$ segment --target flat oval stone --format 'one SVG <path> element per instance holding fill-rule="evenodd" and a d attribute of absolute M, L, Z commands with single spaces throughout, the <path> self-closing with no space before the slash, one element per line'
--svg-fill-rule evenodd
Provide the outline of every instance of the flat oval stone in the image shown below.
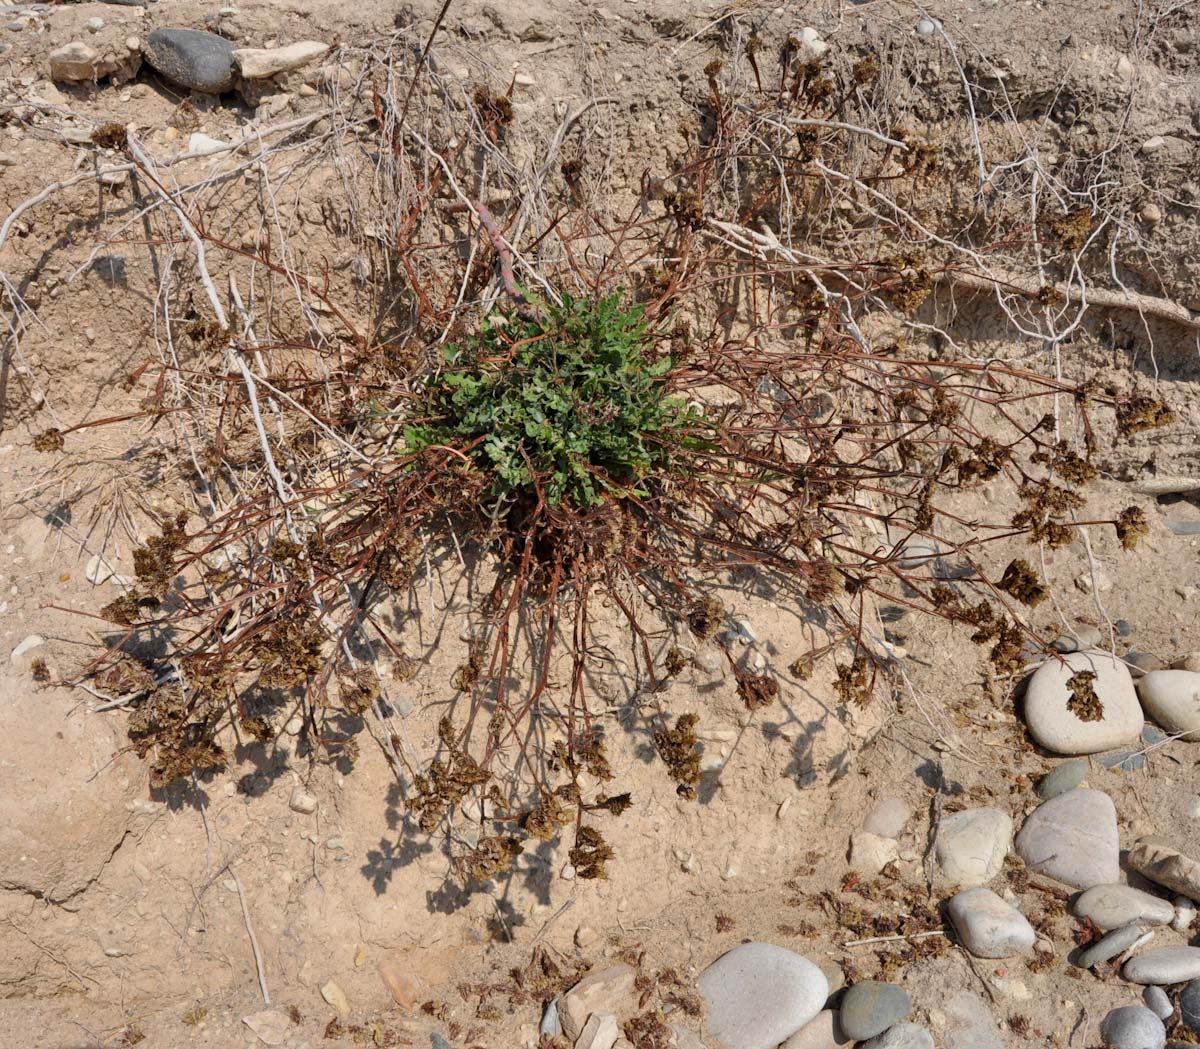
<path fill-rule="evenodd" d="M 707 1027 L 726 1049 L 773 1049 L 814 1019 L 824 1006 L 828 993 L 828 982 L 819 968 L 809 960 L 787 949 L 766 943 L 752 942 L 734 948 L 707 967 L 698 979 L 698 988 L 708 1006 Z"/>
<path fill-rule="evenodd" d="M 144 59 L 161 75 L 172 82 L 192 90 L 215 94 L 231 90 L 236 80 L 232 44 L 216 34 L 190 29 L 164 28 L 155 30 L 148 35 L 143 47 Z"/>
<path fill-rule="evenodd" d="M 859 1049 L 934 1049 L 934 1042 L 931 1035 L 925 1028 L 913 1023 L 903 1022 L 892 1026 L 884 1032 L 862 1043 Z"/>
<path fill-rule="evenodd" d="M 1077 964 L 1081 968 L 1089 968 L 1111 960 L 1133 945 L 1142 936 L 1142 931 L 1135 923 L 1113 930 L 1090 945 L 1080 953 Z"/>
<path fill-rule="evenodd" d="M 999 873 L 1010 846 L 1013 826 L 1011 817 L 1006 813 L 990 808 L 970 809 L 944 816 L 938 823 L 935 850 L 939 865 L 949 880 L 962 886 L 976 886 L 984 884 Z"/>
<path fill-rule="evenodd" d="M 1200 979 L 1200 948 L 1183 946 L 1157 948 L 1136 956 L 1125 963 L 1122 974 L 1130 982 L 1141 984 L 1167 985 Z"/>
<path fill-rule="evenodd" d="M 1113 1049 L 1163 1049 L 1166 1041 L 1166 1032 L 1162 1022 L 1151 1010 L 1139 1005 L 1128 1005 L 1112 1010 L 1101 1023 L 1101 1036 L 1105 1044 Z"/>
<path fill-rule="evenodd" d="M 1114 748 L 1138 738 L 1144 718 L 1129 672 L 1124 663 L 1108 653 L 1083 650 L 1047 660 L 1033 675 L 1027 686 L 1024 703 L 1024 718 L 1034 740 L 1051 752 L 1070 755 L 1094 753 Z M 1085 721 L 1067 706 L 1071 696 L 1067 683 L 1079 671 L 1088 671 L 1097 675 L 1092 685 L 1103 707 L 1103 713 L 1099 720 Z"/>
<path fill-rule="evenodd" d="M 1187 733 L 1200 732 L 1200 673 L 1178 669 L 1153 671 L 1144 675 L 1138 683 L 1137 690 L 1146 714 L 1169 733 Z"/>
<path fill-rule="evenodd" d="M 1091 920 L 1102 930 L 1115 929 L 1137 921 L 1155 925 L 1169 924 L 1174 916 L 1174 909 L 1170 902 L 1147 892 L 1122 884 L 1104 884 L 1091 887 L 1079 895 L 1074 902 L 1073 911 L 1077 917 Z"/>
<path fill-rule="evenodd" d="M 911 809 L 907 803 L 898 798 L 887 798 L 875 805 L 864 821 L 862 830 L 880 837 L 894 839 L 899 838 L 907 822 L 911 816 Z"/>
<path fill-rule="evenodd" d="M 1087 762 L 1081 759 L 1066 762 L 1057 766 L 1041 779 L 1037 788 L 1038 795 L 1046 800 L 1078 787 L 1085 777 L 1088 770 Z"/>
<path fill-rule="evenodd" d="M 1116 883 L 1120 875 L 1118 830 L 1115 806 L 1107 794 L 1096 790 L 1075 789 L 1046 801 L 1029 816 L 1016 838 L 1015 849 L 1030 869 L 1047 875 L 1073 887 L 1084 889 L 1097 885 Z"/>
<path fill-rule="evenodd" d="M 877 981 L 863 981 L 853 985 L 845 991 L 839 1009 L 838 1016 L 843 1032 L 853 1040 L 865 1040 L 881 1033 L 896 1023 L 906 1018 L 912 1008 L 912 1003 L 908 995 L 899 986 Z"/>
<path fill-rule="evenodd" d="M 973 956 L 983 958 L 1008 958 L 1031 950 L 1037 935 L 1026 918 L 991 890 L 984 888 L 972 888 L 959 893 L 950 900 L 947 906 L 948 914 L 963 944 Z"/>
<path fill-rule="evenodd" d="M 1166 992 L 1156 986 L 1148 986 L 1144 992 L 1143 999 L 1147 1007 L 1158 1017 L 1163 1020 L 1169 1019 L 1173 1012 L 1174 1008 Z"/>

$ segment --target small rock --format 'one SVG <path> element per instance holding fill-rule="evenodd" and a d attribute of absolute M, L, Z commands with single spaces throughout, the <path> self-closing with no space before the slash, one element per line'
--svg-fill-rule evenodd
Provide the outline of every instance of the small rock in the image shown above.
<path fill-rule="evenodd" d="M 1047 750 L 1062 754 L 1088 754 L 1110 749 L 1137 738 L 1145 720 L 1129 672 L 1123 663 L 1107 653 L 1088 651 L 1072 653 L 1048 660 L 1034 673 L 1027 687 L 1024 704 L 1024 718 L 1034 739 Z M 1103 714 L 1098 720 L 1086 721 L 1079 718 L 1067 705 L 1072 696 L 1066 682 L 1081 670 L 1096 674 L 1092 686 L 1103 707 Z"/>
<path fill-rule="evenodd" d="M 1171 667 L 1172 669 L 1189 671 L 1195 673 L 1200 673 L 1200 651 L 1192 651 L 1183 656 L 1178 658 L 1172 662 Z"/>
<path fill-rule="evenodd" d="M 86 30 L 91 33 L 98 33 L 104 26 L 104 20 L 98 17 L 93 17 L 86 20 L 85 25 Z"/>
<path fill-rule="evenodd" d="M 1116 929 L 1139 921 L 1146 924 L 1159 925 L 1167 924 L 1174 917 L 1175 909 L 1165 900 L 1144 891 L 1122 884 L 1102 884 L 1089 888 L 1078 896 L 1073 905 L 1074 914 L 1081 919 L 1090 919 L 1102 930 Z"/>
<path fill-rule="evenodd" d="M 576 946 L 582 949 L 595 942 L 599 937 L 599 933 L 594 929 L 588 926 L 579 926 L 576 930 L 573 938 Z"/>
<path fill-rule="evenodd" d="M 1117 883 L 1120 874 L 1118 829 L 1115 806 L 1107 794 L 1096 790 L 1076 789 L 1062 794 L 1043 803 L 1029 816 L 1015 840 L 1016 851 L 1030 869 L 1047 875 L 1073 887 L 1084 889 L 1097 885 Z"/>
<path fill-rule="evenodd" d="M 858 1049 L 934 1049 L 934 1041 L 927 1029 L 917 1024 L 904 1022 L 897 1024 L 880 1034 L 863 1043 Z"/>
<path fill-rule="evenodd" d="M 959 885 L 975 886 L 984 884 L 1000 872 L 1011 843 L 1013 824 L 1010 816 L 996 809 L 980 808 L 966 810 L 943 817 L 938 824 L 935 849 L 938 863 L 949 880 Z"/>
<path fill-rule="evenodd" d="M 1147 673 L 1168 668 L 1163 660 L 1154 654 L 1135 651 L 1129 651 L 1122 657 L 1125 662 L 1143 673 Z"/>
<path fill-rule="evenodd" d="M 901 551 L 898 563 L 900 568 L 910 571 L 934 564 L 940 555 L 938 548 L 930 544 L 924 543 L 909 543 Z"/>
<path fill-rule="evenodd" d="M 1145 155 L 1151 155 L 1160 151 L 1166 144 L 1166 139 L 1162 136 L 1153 136 L 1142 143 L 1140 147 L 1140 152 Z"/>
<path fill-rule="evenodd" d="M 963 991 L 952 997 L 944 1006 L 945 1028 L 944 1042 L 947 1049 L 1006 1049 L 1006 1044 L 986 1003 L 978 996 L 970 992 Z"/>
<path fill-rule="evenodd" d="M 936 31 L 936 25 L 931 19 L 922 19 L 915 25 L 915 31 L 917 35 L 923 38 L 931 37 Z"/>
<path fill-rule="evenodd" d="M 381 978 L 396 1004 L 402 1008 L 410 1011 L 414 1009 L 416 1005 L 417 989 L 403 967 L 398 961 L 391 959 L 384 959 L 378 963 L 378 971 Z"/>
<path fill-rule="evenodd" d="M 1159 986 L 1148 986 L 1144 992 L 1143 996 L 1146 1006 L 1162 1020 L 1168 1019 L 1174 1013 L 1174 1007 L 1168 996 Z"/>
<path fill-rule="evenodd" d="M 1175 908 L 1175 915 L 1171 922 L 1171 926 L 1175 931 L 1184 932 L 1188 930 L 1195 921 L 1197 914 L 1197 906 L 1192 900 L 1185 896 L 1175 896 L 1174 902 Z"/>
<path fill-rule="evenodd" d="M 1081 968 L 1087 969 L 1111 960 L 1134 945 L 1142 935 L 1142 931 L 1134 923 L 1111 931 L 1090 945 L 1079 954 L 1077 965 Z"/>
<path fill-rule="evenodd" d="M 1117 1049 L 1163 1049 L 1167 1037 L 1162 1021 L 1152 1011 L 1142 1006 L 1130 1005 L 1111 1010 L 1101 1024 L 1100 1032 L 1105 1045 Z"/>
<path fill-rule="evenodd" d="M 889 863 L 898 859 L 898 846 L 894 839 L 881 837 L 865 831 L 855 832 L 851 837 L 848 862 L 852 869 L 863 873 L 878 874 Z"/>
<path fill-rule="evenodd" d="M 1137 690 L 1145 712 L 1157 723 L 1170 733 L 1192 733 L 1200 731 L 1200 673 L 1181 669 L 1155 671 L 1145 674 L 1138 683 Z"/>
<path fill-rule="evenodd" d="M 214 138 L 202 133 L 197 132 L 190 135 L 186 152 L 199 156 L 208 155 L 230 149 L 230 144 L 222 140 Z"/>
<path fill-rule="evenodd" d="M 564 865 L 560 872 L 560 877 L 564 880 L 575 880 L 577 872 L 576 869 L 572 864 L 569 863 Z"/>
<path fill-rule="evenodd" d="M 1136 956 L 1125 963 L 1122 973 L 1125 979 L 1133 983 L 1166 985 L 1179 983 L 1200 978 L 1200 948 L 1187 946 L 1157 948 Z"/>
<path fill-rule="evenodd" d="M 1083 650 L 1095 649 L 1103 643 L 1103 636 L 1098 628 L 1091 624 L 1077 622 L 1072 628 L 1070 633 L 1062 635 L 1053 642 L 1053 646 L 1058 651 L 1065 654 Z"/>
<path fill-rule="evenodd" d="M 92 82 L 118 73 L 121 77 L 132 77 L 140 60 L 131 61 L 124 55 L 120 60 L 107 56 L 103 57 L 96 49 L 81 41 L 73 41 L 54 50 L 48 56 L 50 77 L 56 81 L 83 83 Z"/>
<path fill-rule="evenodd" d="M 580 1037 L 589 1016 L 595 1013 L 606 1013 L 623 1020 L 630 1018 L 636 1013 L 637 998 L 634 986 L 635 972 L 629 965 L 623 964 L 611 968 L 588 974 L 568 991 L 559 1001 L 558 1018 L 564 1033 L 572 1044 Z"/>
<path fill-rule="evenodd" d="M 299 715 L 295 715 L 288 720 L 284 727 L 286 733 L 292 736 L 297 736 L 302 732 L 304 725 L 303 718 Z"/>
<path fill-rule="evenodd" d="M 1078 787 L 1085 777 L 1088 769 L 1087 762 L 1081 759 L 1060 764 L 1040 780 L 1037 789 L 1037 794 L 1045 800 L 1052 798 Z"/>
<path fill-rule="evenodd" d="M 873 807 L 863 823 L 863 830 L 882 838 L 899 839 L 911 815 L 911 809 L 903 800 L 890 798 L 881 801 Z"/>
<path fill-rule="evenodd" d="M 753 942 L 738 946 L 718 959 L 700 974 L 698 988 L 708 1007 L 708 1028 L 726 1049 L 770 1049 L 794 1034 L 815 1018 L 822 1008 L 828 995 L 828 982 L 820 969 L 806 958 L 775 945 Z"/>
<path fill-rule="evenodd" d="M 1099 568 L 1094 571 L 1084 572 L 1075 579 L 1076 588 L 1087 595 L 1094 592 L 1104 593 L 1112 590 L 1114 584 L 1111 578 Z"/>
<path fill-rule="evenodd" d="M 522 73 L 517 73 L 514 78 L 514 81 L 517 86 L 530 87 L 535 86 L 537 82 L 536 79 L 528 74 Z"/>
<path fill-rule="evenodd" d="M 1194 900 L 1200 898 L 1200 863 L 1179 851 L 1161 838 L 1147 837 L 1138 840 L 1127 856 L 1127 866 L 1150 879 Z"/>
<path fill-rule="evenodd" d="M 982 958 L 1004 958 L 1016 956 L 1031 949 L 1036 939 L 1036 934 L 1025 917 L 988 888 L 972 888 L 959 893 L 948 902 L 948 914 L 963 944 L 972 955 Z"/>
<path fill-rule="evenodd" d="M 852 985 L 845 991 L 839 1007 L 838 1018 L 843 1032 L 849 1039 L 862 1040 L 874 1037 L 907 1017 L 912 1010 L 912 1003 L 908 995 L 899 986 L 877 981 L 864 981 Z"/>
<path fill-rule="evenodd" d="M 269 1046 L 281 1045 L 286 1041 L 291 1032 L 292 1025 L 288 1015 L 278 1010 L 268 1009 L 242 1018 L 242 1022 L 255 1034 L 260 1041 Z"/>
<path fill-rule="evenodd" d="M 559 998 L 555 997 L 547 1004 L 543 1012 L 539 1027 L 539 1034 L 555 1038 L 561 1035 L 562 1031 L 559 1018 Z"/>
<path fill-rule="evenodd" d="M 829 46 L 821 37 L 818 31 L 812 27 L 804 27 L 799 34 L 800 50 L 803 56 L 810 60 L 819 58 L 827 51 Z"/>
<path fill-rule="evenodd" d="M 281 73 L 298 69 L 315 61 L 329 51 L 329 45 L 319 41 L 301 41 L 284 47 L 265 49 L 244 48 L 233 51 L 233 56 L 242 76 L 247 79 L 266 79 Z"/>
<path fill-rule="evenodd" d="M 292 792 L 289 802 L 289 806 L 293 811 L 303 814 L 312 814 L 318 809 L 318 800 L 301 786 L 297 785 Z"/>
<path fill-rule="evenodd" d="M 101 554 L 95 554 L 87 563 L 85 570 L 86 579 L 95 585 L 100 585 L 112 577 L 114 573 Z"/>
<path fill-rule="evenodd" d="M 617 1023 L 616 1017 L 607 1013 L 593 1013 L 588 1019 L 583 1028 L 578 1039 L 574 1043 L 574 1049 L 612 1049 L 620 1035 Z"/>
<path fill-rule="evenodd" d="M 165 28 L 153 30 L 145 41 L 143 52 L 148 64 L 168 80 L 191 90 L 216 94 L 231 90 L 235 83 L 234 50 L 228 41 L 214 34 L 192 29 Z"/>
<path fill-rule="evenodd" d="M 333 1008 L 340 1018 L 348 1017 L 352 1010 L 347 996 L 335 981 L 331 980 L 320 988 L 321 997 Z"/>
<path fill-rule="evenodd" d="M 841 1030 L 836 1011 L 825 1009 L 787 1040 L 779 1049 L 840 1049 L 852 1040 Z"/>
<path fill-rule="evenodd" d="M 1191 980 L 1181 991 L 1179 995 L 1179 1005 L 1183 1022 L 1196 1033 L 1200 1033 L 1200 980 Z"/>
<path fill-rule="evenodd" d="M 16 663 L 28 652 L 46 643 L 46 639 L 40 635 L 32 634 L 26 637 L 11 650 L 10 658 L 11 662 Z"/>

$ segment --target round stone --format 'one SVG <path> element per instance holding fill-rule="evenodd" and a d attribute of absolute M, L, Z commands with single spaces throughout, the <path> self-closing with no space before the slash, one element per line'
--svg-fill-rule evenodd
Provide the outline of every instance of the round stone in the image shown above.
<path fill-rule="evenodd" d="M 1162 1020 L 1166 1020 L 1172 1015 L 1174 1008 L 1166 992 L 1156 986 L 1148 986 L 1143 995 L 1146 1006 Z"/>
<path fill-rule="evenodd" d="M 1138 692 L 1146 714 L 1169 733 L 1189 733 L 1200 732 L 1200 673 L 1187 670 L 1157 670 L 1144 675 L 1138 683 Z"/>
<path fill-rule="evenodd" d="M 1112 1010 L 1101 1023 L 1101 1036 L 1105 1045 L 1117 1049 L 1163 1049 L 1166 1041 L 1165 1029 L 1161 1020 L 1151 1011 L 1143 1006 L 1129 1005 Z"/>
<path fill-rule="evenodd" d="M 233 88 L 235 80 L 233 48 L 229 41 L 215 34 L 189 29 L 165 28 L 153 30 L 146 39 L 143 51 L 146 61 L 161 75 L 172 82 L 192 90 L 208 93 L 221 93 Z"/>
<path fill-rule="evenodd" d="M 850 1040 L 842 1030 L 836 1012 L 826 1008 L 785 1042 L 779 1049 L 838 1049 L 849 1044 Z"/>
<path fill-rule="evenodd" d="M 1147 924 L 1162 925 L 1172 922 L 1175 911 L 1169 902 L 1142 890 L 1120 884 L 1104 884 L 1094 886 L 1081 893 L 1074 902 L 1073 909 L 1077 917 L 1090 920 L 1103 930 L 1115 929 L 1139 921 Z"/>
<path fill-rule="evenodd" d="M 1200 978 L 1200 947 L 1176 946 L 1155 949 L 1136 956 L 1125 963 L 1123 970 L 1123 977 L 1131 982 L 1141 984 L 1170 985 Z"/>
<path fill-rule="evenodd" d="M 1024 716 L 1030 732 L 1035 741 L 1049 751 L 1060 754 L 1089 754 L 1111 749 L 1139 737 L 1144 718 L 1128 669 L 1112 655 L 1095 651 L 1074 652 L 1047 660 L 1032 676 L 1025 693 Z M 1082 671 L 1096 674 L 1091 684 L 1103 708 L 1097 720 L 1083 720 L 1068 704 L 1073 698 L 1067 682 Z"/>
<path fill-rule="evenodd" d="M 708 966 L 699 977 L 698 988 L 708 1007 L 708 1027 L 718 1041 L 729 1049 L 773 1049 L 803 1027 L 820 1012 L 828 995 L 828 982 L 819 968 L 809 960 L 787 949 L 766 943 L 752 942 L 736 947 Z"/>
<path fill-rule="evenodd" d="M 859 1049 L 934 1049 L 934 1040 L 925 1028 L 913 1023 L 903 1022 L 893 1026 L 884 1032 L 862 1043 Z"/>
<path fill-rule="evenodd" d="M 932 36 L 936 32 L 936 27 L 933 21 L 929 19 L 921 19 L 916 25 L 915 30 L 918 35 L 924 38 Z"/>
<path fill-rule="evenodd" d="M 1115 806 L 1107 794 L 1096 790 L 1075 789 L 1046 801 L 1029 816 L 1015 840 L 1016 851 L 1031 870 L 1047 875 L 1073 887 L 1084 889 L 1097 885 L 1116 883 L 1120 875 L 1118 830 Z"/>
<path fill-rule="evenodd" d="M 900 987 L 879 981 L 863 981 L 848 988 L 843 996 L 838 1014 L 842 1030 L 848 1038 L 855 1040 L 865 1040 L 881 1033 L 907 1016 L 913 1007 L 910 998 Z"/>
<path fill-rule="evenodd" d="M 1039 796 L 1047 800 L 1078 787 L 1087 774 L 1088 766 L 1085 760 L 1079 759 L 1060 764 L 1043 777 L 1039 783 L 1037 789 Z"/>
<path fill-rule="evenodd" d="M 1200 980 L 1193 979 L 1183 988 L 1179 996 L 1179 1004 L 1183 1022 L 1194 1032 L 1200 1033 Z"/>
<path fill-rule="evenodd" d="M 995 809 L 970 809 L 944 816 L 938 823 L 935 850 L 938 863 L 948 879 L 958 885 L 975 886 L 984 884 L 999 873 L 1010 847 L 1013 825 L 1010 815 Z"/>
<path fill-rule="evenodd" d="M 973 956 L 983 958 L 1006 958 L 1018 955 L 1032 949 L 1036 939 L 1036 933 L 1023 915 L 993 892 L 985 888 L 972 888 L 959 893 L 950 900 L 947 906 L 949 917 L 963 944 Z"/>

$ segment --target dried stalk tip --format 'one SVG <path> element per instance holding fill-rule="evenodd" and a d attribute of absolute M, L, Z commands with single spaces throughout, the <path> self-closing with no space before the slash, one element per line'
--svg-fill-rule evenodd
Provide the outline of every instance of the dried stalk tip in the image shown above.
<path fill-rule="evenodd" d="M 858 655 L 849 666 L 838 664 L 836 668 L 837 678 L 833 685 L 835 691 L 843 703 L 864 707 L 871 702 L 874 676 L 869 671 L 870 664 L 866 656 Z"/>
<path fill-rule="evenodd" d="M 1130 552 L 1136 548 L 1140 540 L 1150 532 L 1145 512 L 1139 507 L 1131 506 L 1122 511 L 1115 522 L 1116 534 L 1123 549 Z"/>
<path fill-rule="evenodd" d="M 737 693 L 750 711 L 769 706 L 779 694 L 779 685 L 776 679 L 768 674 L 757 675 L 749 673 L 734 665 L 734 671 L 737 683 Z"/>
<path fill-rule="evenodd" d="M 480 839 L 475 849 L 458 860 L 458 868 L 463 882 L 481 884 L 511 869 L 513 863 L 524 849 L 517 838 L 509 836 L 491 836 Z"/>
<path fill-rule="evenodd" d="M 1116 420 L 1119 433 L 1125 437 L 1144 431 L 1166 426 L 1174 422 L 1176 417 L 1174 413 L 1163 401 L 1143 395 L 1134 395 L 1118 399 L 1116 403 Z"/>
<path fill-rule="evenodd" d="M 1068 680 L 1067 685 L 1070 695 L 1067 704 L 1067 709 L 1083 722 L 1092 722 L 1101 720 L 1104 715 L 1103 705 L 1094 689 L 1095 673 L 1091 671 L 1078 671 Z"/>
<path fill-rule="evenodd" d="M 725 611 L 723 604 L 717 599 L 707 595 L 695 603 L 689 611 L 687 617 L 688 625 L 697 638 L 702 641 L 707 641 L 714 637 L 724 621 Z"/>
<path fill-rule="evenodd" d="M 691 800 L 695 795 L 695 785 L 699 782 L 700 768 L 700 757 L 695 727 L 699 721 L 698 715 L 691 713 L 680 716 L 672 729 L 660 728 L 655 731 L 653 737 L 657 752 L 666 765 L 671 776 L 678 783 L 677 792 L 683 797 Z"/>
<path fill-rule="evenodd" d="M 1033 568 L 1024 559 L 1013 559 L 1006 568 L 998 584 L 998 588 L 1008 593 L 1030 607 L 1035 607 L 1047 598 L 1048 591 Z"/>
<path fill-rule="evenodd" d="M 569 859 L 576 871 L 577 877 L 587 880 L 607 878 L 606 863 L 614 857 L 613 849 L 607 844 L 599 831 L 589 826 L 581 826 L 577 832 L 575 845 L 568 853 Z"/>
<path fill-rule="evenodd" d="M 51 453 L 63 450 L 65 443 L 64 437 L 60 429 L 51 427 L 35 435 L 32 443 L 35 451 L 42 453 Z"/>

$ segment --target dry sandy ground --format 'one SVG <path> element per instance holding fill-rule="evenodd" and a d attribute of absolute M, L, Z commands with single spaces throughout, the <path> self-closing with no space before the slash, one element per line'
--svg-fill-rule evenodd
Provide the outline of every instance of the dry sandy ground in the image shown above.
<path fill-rule="evenodd" d="M 897 959 L 901 944 L 843 945 L 858 939 L 819 893 L 845 900 L 846 845 L 873 797 L 902 797 L 916 813 L 901 844 L 900 883 L 924 893 L 930 817 L 971 799 L 1022 814 L 1033 805 L 1032 784 L 1052 763 L 1024 738 L 1009 683 L 994 683 L 971 645 L 943 624 L 901 619 L 892 638 L 908 652 L 896 688 L 864 713 L 840 707 L 824 675 L 807 685 L 787 677 L 780 701 L 748 717 L 724 668 L 689 670 L 672 685 L 671 708 L 698 711 L 709 764 L 698 803 L 685 803 L 646 754 L 645 728 L 623 713 L 620 667 L 613 671 L 611 724 L 617 780 L 638 802 L 612 836 L 620 858 L 607 882 L 563 879 L 566 844 L 549 843 L 488 891 L 463 891 L 442 849 L 405 833 L 387 762 L 368 746 L 351 774 L 307 765 L 291 736 L 239 750 L 236 767 L 198 788 L 151 800 L 143 763 L 123 749 L 125 712 L 91 713 L 86 692 L 34 682 L 33 659 L 68 677 L 87 661 L 107 628 L 90 614 L 118 592 L 86 579 L 88 560 L 103 550 L 118 572 L 130 570 L 123 514 L 137 532 L 148 508 L 170 507 L 176 485 L 164 436 L 136 426 L 80 432 L 57 467 L 30 447 L 43 427 L 125 413 L 145 392 L 120 385 L 144 360 L 152 328 L 153 277 L 135 232 L 128 233 L 129 281 L 106 282 L 87 268 L 108 203 L 87 183 L 40 204 L 0 253 L 0 266 L 39 314 L 9 379 L 0 450 L 0 1005 L 4 1046 L 61 1049 L 121 1045 L 259 1045 L 241 1019 L 264 1008 L 248 930 L 254 930 L 273 1007 L 294 1013 L 286 1045 L 428 1045 L 435 1030 L 456 1046 L 515 1047 L 533 1036 L 539 1004 L 462 989 L 502 980 L 541 946 L 564 966 L 643 952 L 646 969 L 672 966 L 687 977 L 745 937 L 779 942 L 816 959 L 831 976 L 887 974 L 905 984 L 922 1019 L 962 988 L 988 997 L 997 1022 L 1028 1016 L 1028 1034 L 1005 1029 L 1006 1045 L 1094 1046 L 1099 1016 L 1136 995 L 1118 980 L 1067 971 L 1074 920 L 1045 908 L 1059 954 L 1046 971 L 970 962 L 962 951 Z M 749 24 L 818 29 L 834 48 L 872 48 L 900 62 L 913 120 L 950 138 L 967 135 L 958 59 L 990 100 L 1005 93 L 1018 120 L 985 125 L 985 135 L 1019 134 L 1064 157 L 1084 139 L 1118 142 L 1149 261 L 1124 274 L 1141 289 L 1199 310 L 1200 10 L 1105 3 L 926 4 L 957 46 L 916 36 L 917 6 L 879 0 L 864 4 L 732 5 Z M 1091 537 L 1106 586 L 1094 596 L 1077 584 L 1088 564 L 1080 545 L 1055 553 L 1048 567 L 1058 606 L 1042 619 L 1127 620 L 1133 634 L 1117 644 L 1169 658 L 1198 647 L 1199 537 L 1173 534 L 1165 523 L 1200 518 L 1195 501 L 1132 494 L 1128 480 L 1152 473 L 1200 474 L 1197 332 L 1116 312 L 1096 316 L 1062 352 L 1066 372 L 1140 390 L 1157 381 L 1179 421 L 1110 454 L 1096 496 L 1097 518 L 1135 501 L 1148 509 L 1152 533 L 1138 553 L 1123 555 L 1108 529 Z M 627 112 L 613 164 L 630 182 L 668 152 L 664 143 L 715 46 L 703 32 L 730 5 L 632 0 L 476 4 L 452 3 L 443 29 L 446 64 L 505 86 L 512 70 L 533 81 L 517 88 L 519 122 L 550 127 L 554 106 L 588 92 L 616 95 Z M 46 55 L 100 16 L 114 37 L 166 25 L 201 27 L 217 5 L 165 0 L 148 10 L 89 3 L 64 5 L 3 36 L 4 110 L 40 98 L 27 120 L 4 117 L 0 211 L 93 160 L 61 135 L 69 116 L 134 123 L 159 148 L 177 141 L 178 95 L 145 70 L 133 85 L 45 91 Z M 1124 841 L 1153 830 L 1198 848 L 1196 743 L 1158 748 L 1135 774 L 1097 769 L 1087 778 L 1117 801 Z M 312 38 L 349 43 L 392 28 L 396 4 L 247 3 L 235 19 L 245 44 Z M 462 656 L 451 595 L 442 595 L 447 625 L 424 623 L 433 671 L 413 684 L 408 732 L 429 739 L 443 682 Z M 1052 364 L 984 302 L 957 310 L 954 333 L 967 352 Z M 798 611 L 735 593 L 771 664 L 786 667 L 800 629 Z M 329 233 L 317 182 L 286 202 L 295 236 L 329 248 L 336 268 L 352 260 Z M 228 137 L 253 114 L 235 101 L 200 110 L 190 130 Z M 1000 484 L 961 509 L 966 516 L 1003 515 L 1013 495 Z M 379 971 L 398 972 L 427 1012 L 400 1009 Z M 320 989 L 332 979 L 351 1004 L 340 1034 Z M 288 797 L 301 781 L 320 803 L 312 816 L 291 811 Z M 322 105 L 321 94 L 293 96 L 281 118 Z M 411 4 L 423 40 L 436 5 Z M 10 659 L 8 653 L 34 634 L 45 643 Z"/>

